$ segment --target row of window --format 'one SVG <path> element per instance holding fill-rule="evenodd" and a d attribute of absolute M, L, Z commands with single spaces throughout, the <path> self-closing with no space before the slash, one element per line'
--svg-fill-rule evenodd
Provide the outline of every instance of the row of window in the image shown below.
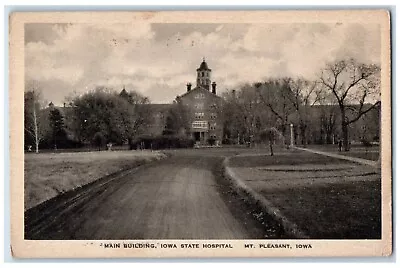
<path fill-rule="evenodd" d="M 204 107 L 204 103 L 197 103 L 194 105 L 196 109 L 203 109 Z M 212 109 L 216 109 L 217 107 L 217 105 L 215 104 L 211 104 L 209 107 Z M 203 97 L 196 97 L 198 96 L 194 97 L 198 99 L 199 99 Z"/>
<path fill-rule="evenodd" d="M 208 81 L 200 80 L 200 84 L 203 85 L 208 85 L 209 84 Z"/>
<path fill-rule="evenodd" d="M 208 122 L 206 121 L 195 121 L 193 122 L 192 123 L 192 128 L 195 128 L 208 129 Z"/>
<path fill-rule="evenodd" d="M 193 122 L 192 123 L 192 128 L 198 128 L 207 129 L 209 128 L 211 130 L 216 130 L 217 126 L 217 124 L 215 123 L 210 123 L 209 125 L 207 121 L 195 121 Z"/>
<path fill-rule="evenodd" d="M 204 112 L 196 112 L 195 115 L 195 119 L 203 119 L 204 117 Z M 211 113 L 210 116 L 211 119 L 216 119 L 217 117 L 218 116 L 214 113 Z"/>
<path fill-rule="evenodd" d="M 195 112 L 195 118 L 198 119 L 203 119 L 205 115 L 204 112 Z M 157 116 L 156 117 L 163 119 L 164 118 L 164 114 L 163 113 L 159 113 L 155 115 Z M 217 117 L 216 113 L 211 113 L 210 116 L 211 119 L 216 119 Z"/>
<path fill-rule="evenodd" d="M 205 94 L 204 93 L 200 93 L 195 95 L 195 99 L 204 99 L 205 98 Z"/>
<path fill-rule="evenodd" d="M 195 114 L 195 118 L 198 119 L 203 119 L 204 117 L 204 113 L 202 112 L 196 112 Z"/>

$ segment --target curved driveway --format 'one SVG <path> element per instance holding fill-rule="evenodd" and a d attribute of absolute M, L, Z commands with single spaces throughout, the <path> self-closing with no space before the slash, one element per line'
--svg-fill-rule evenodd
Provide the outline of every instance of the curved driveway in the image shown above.
<path fill-rule="evenodd" d="M 265 227 L 253 218 L 250 212 L 245 209 L 242 200 L 230 193 L 230 188 L 223 178 L 218 177 L 219 169 L 223 158 L 216 156 L 210 150 L 208 154 L 179 153 L 159 162 L 124 172 L 103 183 L 96 184 L 77 194 L 60 201 L 56 199 L 48 206 L 35 208 L 26 219 L 26 239 L 32 239 L 242 239 L 265 238 Z"/>

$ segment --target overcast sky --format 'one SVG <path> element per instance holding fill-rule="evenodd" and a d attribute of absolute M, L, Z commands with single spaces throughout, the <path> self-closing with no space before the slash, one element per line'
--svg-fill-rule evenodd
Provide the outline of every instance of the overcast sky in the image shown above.
<path fill-rule="evenodd" d="M 66 97 L 75 93 L 81 93 L 101 85 L 120 91 L 124 84 L 127 90 L 136 90 L 149 97 L 153 103 L 170 103 L 176 96 L 186 92 L 186 82 L 195 83 L 196 71 L 204 56 L 212 73 L 212 81 L 216 81 L 218 92 L 237 87 L 244 83 L 259 81 L 267 77 L 302 76 L 312 79 L 324 65 L 328 61 L 345 57 L 353 57 L 365 63 L 380 63 L 380 32 L 379 25 L 353 24 L 141 24 L 106 24 L 102 25 L 78 24 L 25 24 L 25 77 L 26 85 L 30 85 L 33 79 L 41 91 L 45 99 L 61 106 Z"/>

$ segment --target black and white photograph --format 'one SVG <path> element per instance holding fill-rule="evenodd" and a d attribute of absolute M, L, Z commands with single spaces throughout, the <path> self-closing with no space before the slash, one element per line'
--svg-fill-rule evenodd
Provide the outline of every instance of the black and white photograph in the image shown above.
<path fill-rule="evenodd" d="M 391 202 L 390 17 L 385 10 L 353 11 L 232 12 L 226 11 L 157 12 L 17 13 L 11 20 L 11 50 L 16 56 L 10 59 L 11 85 L 19 94 L 10 94 L 13 137 L 12 214 L 13 248 L 18 256 L 42 256 L 63 257 L 84 255 L 85 249 L 97 251 L 88 256 L 168 256 L 272 256 L 333 255 L 391 255 Z M 35 243 L 50 253 L 36 253 L 30 249 Z M 330 246 L 337 249 L 324 252 Z"/>

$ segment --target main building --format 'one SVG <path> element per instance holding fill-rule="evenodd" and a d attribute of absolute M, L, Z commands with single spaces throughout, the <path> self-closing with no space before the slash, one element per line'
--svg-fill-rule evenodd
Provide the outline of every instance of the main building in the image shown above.
<path fill-rule="evenodd" d="M 212 72 L 204 58 L 197 70 L 196 86 L 192 89 L 192 83 L 187 83 L 186 88 L 186 92 L 176 97 L 174 104 L 149 104 L 151 111 L 152 117 L 147 129 L 146 134 L 155 135 L 161 135 L 167 127 L 167 120 L 170 109 L 175 105 L 180 105 L 185 109 L 181 109 L 186 113 L 185 117 L 188 121 L 188 131 L 184 132 L 196 141 L 197 144 L 206 145 L 208 144 L 217 145 L 221 144 L 223 136 L 223 130 L 222 109 L 223 99 L 217 95 L 217 86 L 216 82 L 211 82 Z"/>

